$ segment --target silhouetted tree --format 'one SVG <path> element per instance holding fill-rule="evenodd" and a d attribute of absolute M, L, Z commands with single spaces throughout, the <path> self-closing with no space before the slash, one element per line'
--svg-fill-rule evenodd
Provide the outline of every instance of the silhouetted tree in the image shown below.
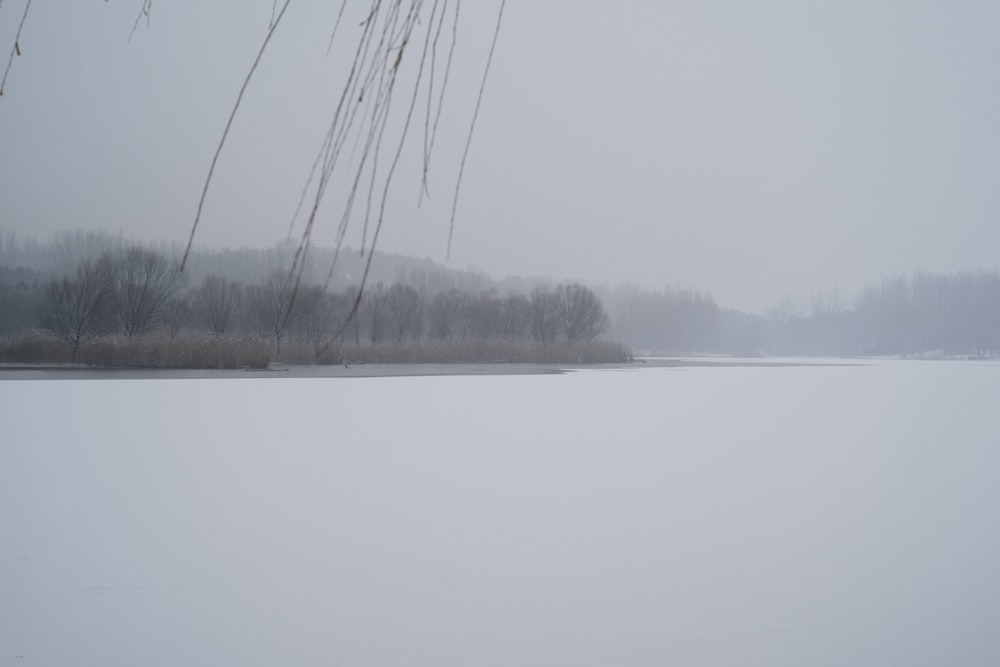
<path fill-rule="evenodd" d="M 372 347 L 383 340 L 389 323 L 389 290 L 380 282 L 365 291 L 363 300 L 359 314 L 363 321 L 363 325 L 367 327 L 367 331 Z"/>
<path fill-rule="evenodd" d="M 322 287 L 316 285 L 300 286 L 297 294 L 295 307 L 299 313 L 296 319 L 295 333 L 314 345 L 318 344 L 327 339 L 343 314 L 346 314 L 348 306 L 344 299 L 339 299 L 334 295 L 326 292 Z"/>
<path fill-rule="evenodd" d="M 423 297 L 416 289 L 411 286 L 400 283 L 395 283 L 388 289 L 388 312 L 390 325 L 397 342 L 410 338 L 419 338 L 423 314 Z"/>
<path fill-rule="evenodd" d="M 106 253 L 100 261 L 108 281 L 108 292 L 113 310 L 117 316 L 122 333 L 130 337 L 148 330 L 165 305 L 182 283 L 182 276 L 176 264 L 157 252 L 133 245 L 116 254 Z"/>
<path fill-rule="evenodd" d="M 428 318 L 429 333 L 431 337 L 437 340 L 447 341 L 452 339 L 459 328 L 459 321 L 462 315 L 463 301 L 463 296 L 458 290 L 452 289 L 446 292 L 435 295 L 429 307 Z"/>
<path fill-rule="evenodd" d="M 559 297 L 553 290 L 542 287 L 537 287 L 532 291 L 530 299 L 532 336 L 545 347 L 552 342 L 559 333 L 561 322 L 561 309 Z"/>
<path fill-rule="evenodd" d="M 81 343 L 105 331 L 108 319 L 108 294 L 109 284 L 104 265 L 84 261 L 72 278 L 68 277 L 51 281 L 47 286 L 41 314 L 42 325 L 70 346 L 72 351 L 71 357 L 74 362 Z"/>
<path fill-rule="evenodd" d="M 562 329 L 567 341 L 571 342 L 592 340 L 603 333 L 608 328 L 609 318 L 600 300 L 595 293 L 584 285 L 575 283 L 558 287 L 556 292 Z"/>
<path fill-rule="evenodd" d="M 510 340 L 524 339 L 530 337 L 531 309 L 531 304 L 528 298 L 521 294 L 509 293 L 499 303 L 501 319 L 500 335 L 505 339 Z"/>
<path fill-rule="evenodd" d="M 282 272 L 274 272 L 260 284 L 248 286 L 247 291 L 250 315 L 260 331 L 274 341 L 276 355 L 280 354 L 282 340 L 286 338 L 301 311 L 293 305 L 293 287 L 287 279 L 287 274 Z"/>
<path fill-rule="evenodd" d="M 501 303 L 498 293 L 495 289 L 487 289 L 478 293 L 475 297 L 468 300 L 467 307 L 468 316 L 471 321 L 471 333 L 477 337 L 483 339 L 498 338 L 502 336 L 503 324 L 503 315 Z"/>
<path fill-rule="evenodd" d="M 159 318 L 165 331 L 172 341 L 182 330 L 187 328 L 193 322 L 193 314 L 189 298 L 171 298 L 166 303 L 162 309 Z"/>
<path fill-rule="evenodd" d="M 44 297 L 46 286 L 42 278 L 32 270 L 22 268 L 12 269 L 0 266 L 0 336 L 15 334 L 30 329 L 37 324 L 39 309 Z"/>
<path fill-rule="evenodd" d="M 242 285 L 214 274 L 206 277 L 193 296 L 193 307 L 200 321 L 207 326 L 215 335 L 223 335 L 236 321 L 242 301 Z"/>

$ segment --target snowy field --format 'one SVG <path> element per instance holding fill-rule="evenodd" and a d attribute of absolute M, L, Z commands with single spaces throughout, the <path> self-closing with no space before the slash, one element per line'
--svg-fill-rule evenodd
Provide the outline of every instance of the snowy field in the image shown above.
<path fill-rule="evenodd" d="M 16 667 L 255 666 L 692 666 L 995 665 L 1000 658 L 1000 365 L 968 362 L 878 362 L 867 366 L 686 368 L 577 372 L 564 375 L 343 379 L 0 381 L 0 665 Z"/>

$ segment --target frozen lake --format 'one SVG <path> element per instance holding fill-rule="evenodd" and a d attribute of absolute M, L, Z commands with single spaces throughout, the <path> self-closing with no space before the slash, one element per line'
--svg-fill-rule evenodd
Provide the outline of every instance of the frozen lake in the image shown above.
<path fill-rule="evenodd" d="M 632 666 L 993 665 L 1000 653 L 1000 365 L 974 362 L 878 362 L 863 366 L 658 368 L 575 372 L 563 375 L 335 379 L 45 380 L 0 383 L 0 666 L 235 666 Z"/>

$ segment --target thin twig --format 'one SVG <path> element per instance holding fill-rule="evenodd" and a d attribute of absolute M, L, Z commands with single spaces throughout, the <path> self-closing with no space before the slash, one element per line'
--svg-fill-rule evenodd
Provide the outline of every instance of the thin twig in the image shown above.
<path fill-rule="evenodd" d="M 323 164 L 311 211 L 302 234 L 302 239 L 290 272 L 290 276 L 295 273 L 299 259 L 311 235 L 319 208 L 346 137 L 346 131 L 353 125 L 357 105 L 352 105 L 352 110 L 343 126 L 339 123 L 348 99 L 353 98 L 357 93 L 359 79 L 357 76 L 367 56 L 372 24 L 368 23 L 365 28 L 357 50 L 347 82 L 344 87 L 332 121 L 318 157 L 323 157 Z M 333 261 L 334 265 L 339 253 L 341 238 Z M 316 162 L 310 175 L 310 181 L 315 173 Z M 346 221 L 342 220 L 341 226 L 346 232 Z M 381 0 L 375 0 L 376 7 Z M 329 273 L 332 277 L 333 267 Z M 327 286 L 330 280 L 328 276 Z"/>
<path fill-rule="evenodd" d="M 424 130 L 421 199 L 428 191 L 428 174 L 456 49 L 461 0 L 455 0 L 454 12 L 449 11 L 448 0 L 434 0 L 426 24 L 420 17 L 425 0 L 410 0 L 404 10 L 404 0 L 373 0 L 361 24 L 362 31 L 348 77 L 322 145 L 312 165 L 289 228 L 290 236 L 308 195 L 313 199 L 287 279 L 294 295 L 304 278 L 305 262 L 320 208 L 329 187 L 345 159 L 349 177 L 345 184 L 346 194 L 335 236 L 335 247 L 323 289 L 329 289 L 360 196 L 364 202 L 361 256 L 367 254 L 359 284 L 347 312 L 331 338 L 318 349 L 321 353 L 340 338 L 357 316 L 362 304 L 388 207 L 389 196 L 421 95 L 427 94 L 426 110 L 422 113 Z M 395 89 L 408 46 L 418 25 L 423 27 L 423 46 L 408 109 L 390 161 L 382 174 L 383 146 L 387 140 Z M 459 171 L 449 233 L 449 255 L 461 182 L 498 37 L 506 0 L 501 5 Z M 445 63 L 438 61 L 440 40 L 447 23 L 451 23 L 451 42 Z M 344 0 L 331 36 L 331 42 L 344 15 Z M 293 314 L 290 305 L 285 315 Z M 373 226 L 369 242 L 369 224 Z"/>
<path fill-rule="evenodd" d="M 373 163 L 364 219 L 360 252 L 361 256 L 365 254 L 374 190 L 374 185 L 377 174 L 377 165 L 385 130 L 388 124 L 389 112 L 391 105 L 392 95 L 409 34 L 408 29 L 414 7 L 418 7 L 419 2 L 415 1 L 411 6 L 411 13 L 403 27 L 402 42 L 398 49 L 394 63 L 390 68 L 380 67 L 380 90 L 384 86 L 384 92 L 380 98 L 381 104 L 377 103 L 377 108 L 383 111 L 381 115 L 381 120 L 378 124 L 379 130 L 375 142 Z M 397 2 L 391 23 L 387 23 L 387 34 L 392 35 L 399 19 L 399 3 Z M 391 37 L 385 50 L 386 62 L 396 40 Z"/>
<path fill-rule="evenodd" d="M 181 260 L 180 271 L 184 270 L 190 252 L 200 219 L 203 207 L 218 158 L 224 145 L 236 114 L 249 83 L 272 37 L 291 1 L 285 0 L 281 10 L 268 32 L 252 65 L 242 85 L 236 101 L 226 124 L 223 134 L 214 154 L 198 205 L 196 215 L 185 251 Z"/>
<path fill-rule="evenodd" d="M 30 8 L 31 0 L 28 0 L 25 7 L 15 38 L 9 59 L 5 69 L 3 77 L 0 81 L 0 96 L 3 95 L 5 84 L 14 59 L 15 55 L 20 55 L 20 48 L 19 44 L 20 36 Z"/>
<path fill-rule="evenodd" d="M 330 53 L 334 40 L 342 19 L 347 2 L 347 0 L 342 0 L 341 6 L 333 29 L 331 34 L 326 52 L 326 56 Z"/>
<path fill-rule="evenodd" d="M 454 229 L 454 223 L 457 210 L 458 200 L 466 162 L 480 109 L 489 72 L 501 26 L 506 0 L 501 0 L 497 21 L 478 96 L 466 143 L 460 164 L 456 185 L 450 221 L 446 259 L 450 259 Z"/>
<path fill-rule="evenodd" d="M 430 120 L 432 115 L 437 57 L 437 46 L 445 21 L 445 15 L 447 11 L 448 0 L 444 0 L 431 47 L 431 55 L 428 81 L 427 98 L 427 105 L 424 123 L 424 144 L 423 169 L 421 181 L 420 194 L 418 198 L 418 209 L 422 204 L 423 197 L 429 194 L 428 176 L 431 151 Z M 436 0 L 430 22 L 433 23 L 434 15 L 439 5 Z M 451 54 L 454 52 L 454 38 L 453 40 Z"/>
<path fill-rule="evenodd" d="M 362 276 L 356 299 L 348 318 L 338 335 L 346 328 L 347 324 L 356 312 L 360 305 L 374 256 L 374 249 L 377 243 L 384 221 L 389 189 L 405 145 L 406 138 L 414 113 L 423 69 L 422 67 L 418 69 L 414 92 L 397 148 L 386 178 L 381 198 L 379 215 L 374 231 L 371 249 L 368 256 Z M 425 42 L 425 56 L 427 45 Z M 396 68 L 394 67 L 394 77 Z"/>
<path fill-rule="evenodd" d="M 143 4 L 136 18 L 128 37 L 127 43 L 130 43 L 133 36 L 144 15 L 146 19 L 147 29 L 150 25 L 150 15 L 152 0 L 143 0 Z"/>
<path fill-rule="evenodd" d="M 448 56 L 446 62 L 444 77 L 438 99 L 437 107 L 428 145 L 425 157 L 425 173 L 429 171 L 431 158 L 436 140 L 438 128 L 444 104 L 444 99 L 447 88 L 456 49 L 458 28 L 461 5 L 461 0 L 456 0 L 454 16 L 452 20 L 452 33 Z"/>

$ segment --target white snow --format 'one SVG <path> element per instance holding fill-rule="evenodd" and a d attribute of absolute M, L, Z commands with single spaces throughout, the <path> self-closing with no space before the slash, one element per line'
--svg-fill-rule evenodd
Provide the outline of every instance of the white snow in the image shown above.
<path fill-rule="evenodd" d="M 760 368 L 690 368 L 576 372 L 568 375 L 343 379 L 0 381 L 0 666 L 196 666 L 739 665 L 986 665 L 1000 655 L 1000 365 L 968 362 L 879 362 L 863 366 Z"/>

